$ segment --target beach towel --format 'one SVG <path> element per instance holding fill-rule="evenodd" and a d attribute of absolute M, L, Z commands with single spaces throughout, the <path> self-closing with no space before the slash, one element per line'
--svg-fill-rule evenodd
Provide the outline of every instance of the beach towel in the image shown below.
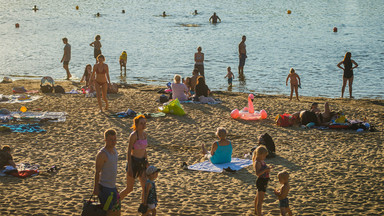
<path fill-rule="evenodd" d="M 39 170 L 38 170 L 40 166 L 37 164 L 33 165 L 28 163 L 19 163 L 21 164 L 17 164 L 17 168 L 11 167 L 13 166 L 7 166 L 0 172 L 0 176 L 12 175 L 12 176 L 21 178 L 25 178 L 38 175 L 39 174 Z"/>
<path fill-rule="evenodd" d="M 44 120 L 52 122 L 65 122 L 67 113 L 65 112 L 23 112 L 25 113 L 19 112 L 12 112 L 9 114 L 0 114 L 0 121 L 5 122 L 9 121 L 10 119 L 14 119 L 18 121 L 44 121 Z"/>
<path fill-rule="evenodd" d="M 223 172 L 223 169 L 229 167 L 233 170 L 239 170 L 245 167 L 252 165 L 252 160 L 248 159 L 232 158 L 231 162 L 230 163 L 218 164 L 213 164 L 209 161 L 206 161 L 192 165 L 188 166 L 188 169 L 193 170 L 202 171 L 215 172 L 219 173 Z"/>
<path fill-rule="evenodd" d="M 196 104 L 207 104 L 211 105 L 220 104 L 222 103 L 222 101 L 218 99 L 215 99 L 215 102 L 202 103 L 202 102 L 190 100 L 184 101 L 180 101 L 181 104 L 191 103 Z"/>
<path fill-rule="evenodd" d="M 3 98 L 7 100 L 0 100 L 0 103 L 24 103 L 31 102 L 40 98 L 41 98 L 41 96 L 37 96 L 21 95 L 0 95 L 0 98 Z"/>
<path fill-rule="evenodd" d="M 4 124 L 0 124 L 0 126 L 2 126 L 10 128 L 12 132 L 26 133 L 27 132 L 44 132 L 47 130 L 41 129 L 39 124 L 35 123 L 36 124 L 22 124 L 14 125 Z"/>

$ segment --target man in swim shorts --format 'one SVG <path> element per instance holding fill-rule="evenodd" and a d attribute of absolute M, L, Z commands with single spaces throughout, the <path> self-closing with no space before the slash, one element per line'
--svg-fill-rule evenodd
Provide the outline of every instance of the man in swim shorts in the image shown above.
<path fill-rule="evenodd" d="M 215 12 L 214 13 L 211 17 L 210 16 L 209 22 L 213 22 L 211 23 L 216 24 L 218 19 L 221 23 L 221 19 L 217 16 Z"/>
<path fill-rule="evenodd" d="M 63 67 L 66 71 L 67 75 L 67 78 L 65 79 L 69 80 L 72 77 L 68 67 L 70 59 L 71 59 L 71 46 L 68 42 L 68 40 L 67 38 L 63 38 L 62 40 L 65 45 L 64 48 L 64 53 L 62 58 L 61 63 L 63 63 Z"/>
<path fill-rule="evenodd" d="M 93 194 L 98 195 L 102 208 L 107 211 L 107 215 L 120 215 L 120 211 L 121 205 L 118 192 L 116 186 L 117 169 L 118 159 L 118 154 L 115 147 L 116 145 L 116 131 L 112 129 L 107 129 L 104 134 L 105 145 L 98 153 L 96 157 L 96 167 L 94 181 L 94 189 Z M 109 196 L 112 196 L 112 200 L 108 206 L 107 200 Z"/>
<path fill-rule="evenodd" d="M 242 40 L 239 44 L 239 61 L 238 72 L 241 77 L 243 74 L 243 68 L 245 64 L 245 59 L 247 58 L 246 51 L 246 44 L 245 46 L 246 36 L 244 35 L 242 36 Z"/>

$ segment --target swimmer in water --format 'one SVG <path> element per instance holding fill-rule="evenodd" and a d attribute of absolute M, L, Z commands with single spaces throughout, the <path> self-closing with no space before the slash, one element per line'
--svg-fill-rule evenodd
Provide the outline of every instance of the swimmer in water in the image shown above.
<path fill-rule="evenodd" d="M 96 17 L 100 17 L 100 13 L 98 12 L 96 15 Z"/>
<path fill-rule="evenodd" d="M 193 15 L 197 15 L 198 13 L 196 9 L 193 13 Z"/>
<path fill-rule="evenodd" d="M 217 22 L 218 19 L 221 23 L 221 19 L 217 16 L 215 12 L 214 13 L 210 18 L 209 21 L 214 24 L 218 23 Z"/>
<path fill-rule="evenodd" d="M 34 10 L 36 12 L 38 10 L 39 10 L 35 4 L 32 10 Z"/>
<path fill-rule="evenodd" d="M 164 12 L 163 10 L 162 17 L 166 17 L 167 16 L 165 10 Z"/>

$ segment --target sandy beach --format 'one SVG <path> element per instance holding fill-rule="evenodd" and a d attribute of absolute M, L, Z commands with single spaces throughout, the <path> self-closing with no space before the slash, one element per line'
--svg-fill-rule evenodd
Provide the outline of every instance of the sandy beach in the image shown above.
<path fill-rule="evenodd" d="M 269 184 L 263 206 L 264 215 L 279 215 L 278 201 L 273 193 L 273 189 L 279 187 L 277 173 L 285 169 L 290 172 L 290 207 L 295 215 L 384 215 L 384 162 L 383 139 L 384 101 L 373 99 L 335 99 L 312 97 L 301 97 L 300 103 L 295 100 L 289 102 L 288 96 L 256 94 L 254 105 L 256 110 L 266 109 L 269 118 L 261 121 L 250 121 L 234 120 L 230 118 L 230 111 L 236 108 L 240 109 L 247 105 L 247 94 L 232 92 L 214 92 L 213 97 L 222 99 L 223 103 L 215 105 L 183 104 L 186 116 L 167 115 L 166 117 L 149 118 L 147 124 L 149 163 L 162 169 L 157 180 L 157 192 L 159 200 L 158 215 L 252 215 L 254 210 L 253 204 L 256 191 L 256 176 L 251 165 L 234 173 L 216 173 L 185 170 L 179 167 L 185 162 L 190 165 L 202 161 L 201 144 L 205 143 L 209 148 L 216 139 L 215 132 L 218 126 L 226 127 L 234 147 L 233 157 L 243 158 L 244 154 L 256 145 L 258 136 L 266 132 L 270 134 L 276 143 L 277 157 L 266 160 L 266 163 L 275 166 L 271 173 L 272 180 Z M 40 109 L 44 111 L 68 112 L 66 122 L 48 122 L 43 124 L 44 133 L 0 133 L 0 144 L 12 146 L 15 163 L 25 162 L 39 164 L 42 172 L 54 164 L 62 168 L 56 175 L 44 174 L 25 179 L 13 177 L 0 177 L 0 215 L 80 215 L 82 207 L 82 200 L 92 193 L 96 154 L 103 145 L 103 131 L 108 128 L 115 128 L 118 134 L 117 149 L 119 155 L 117 187 L 119 191 L 125 187 L 125 172 L 127 141 L 131 132 L 132 118 L 112 118 L 109 114 L 125 111 L 129 108 L 137 112 L 156 112 L 161 103 L 156 102 L 160 95 L 156 91 L 163 87 L 135 84 L 119 89 L 119 93 L 109 95 L 110 111 L 103 113 L 97 113 L 97 98 L 86 98 L 81 94 L 36 94 L 44 97 L 29 103 L 0 104 L 0 107 L 14 112 L 24 105 L 30 110 Z M 319 108 L 323 109 L 324 102 L 329 101 L 332 110 L 342 110 L 348 119 L 365 119 L 377 128 L 377 132 L 358 132 L 350 130 L 329 130 L 303 129 L 299 127 L 277 128 L 274 118 L 278 114 L 289 113 L 309 109 L 311 102 L 320 102 Z M 134 190 L 122 203 L 122 215 L 138 215 L 137 210 L 140 203 L 141 190 L 137 180 Z M 12 94 L 12 87 L 23 86 L 30 91 L 39 89 L 40 80 L 21 80 L 8 84 L 0 84 L 0 94 Z M 63 81 L 57 83 L 63 86 L 66 91 L 82 87 L 78 82 Z"/>

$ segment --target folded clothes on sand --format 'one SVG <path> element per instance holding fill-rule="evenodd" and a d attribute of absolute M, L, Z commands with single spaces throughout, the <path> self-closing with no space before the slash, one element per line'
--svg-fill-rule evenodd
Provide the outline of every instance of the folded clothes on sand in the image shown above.
<path fill-rule="evenodd" d="M 47 130 L 41 129 L 39 124 L 35 123 L 36 124 L 19 124 L 15 125 L 5 124 L 0 124 L 0 126 L 2 126 L 10 128 L 12 132 L 26 133 L 27 132 L 44 132 Z"/>
<path fill-rule="evenodd" d="M 224 171 L 222 170 L 229 167 L 229 168 L 234 171 L 239 170 L 245 167 L 252 165 L 252 160 L 248 159 L 232 158 L 231 162 L 230 163 L 218 164 L 212 164 L 210 161 L 206 161 L 192 165 L 188 166 L 188 169 L 193 170 L 202 171 L 215 172 L 220 173 Z"/>

